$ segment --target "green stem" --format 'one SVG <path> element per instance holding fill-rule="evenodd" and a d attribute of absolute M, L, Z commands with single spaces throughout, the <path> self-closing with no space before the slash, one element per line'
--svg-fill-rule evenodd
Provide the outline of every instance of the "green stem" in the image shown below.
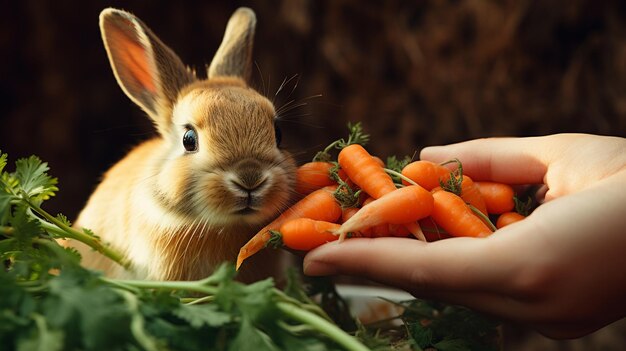
<path fill-rule="evenodd" d="M 343 140 L 337 140 L 328 145 L 323 151 L 324 153 L 328 153 L 338 145 L 343 142 L 341 141 Z"/>
<path fill-rule="evenodd" d="M 308 303 L 302 303 L 298 300 L 286 294 L 282 290 L 275 289 L 275 293 L 278 297 L 281 302 L 289 303 L 293 304 L 298 305 L 302 308 L 318 315 L 327 320 L 332 322 L 332 319 L 328 315 L 319 305 L 312 302 Z"/>
<path fill-rule="evenodd" d="M 105 282 L 123 287 L 129 287 L 141 289 L 153 289 L 171 291 L 180 291 L 197 292 L 209 295 L 214 295 L 218 292 L 218 288 L 206 285 L 206 280 L 192 281 L 166 281 L 134 280 L 111 279 L 102 277 L 101 279 Z"/>
<path fill-rule="evenodd" d="M 61 236 L 77 240 L 85 244 L 109 258 L 127 269 L 130 269 L 130 263 L 125 259 L 123 255 L 104 244 L 98 239 L 98 238 L 78 230 L 72 228 L 67 225 L 36 205 L 32 203 L 28 200 L 24 199 L 25 202 L 37 213 L 43 217 L 47 221 L 40 221 L 43 228 Z"/>
<path fill-rule="evenodd" d="M 300 308 L 293 304 L 282 302 L 278 302 L 276 306 L 283 314 L 293 319 L 310 326 L 328 337 L 347 350 L 354 351 L 369 351 L 369 348 L 368 348 L 355 338 L 351 336 L 334 324 L 315 314 Z"/>
<path fill-rule="evenodd" d="M 201 304 L 211 302 L 215 300 L 215 296 L 211 295 L 210 295 L 199 298 L 182 298 L 180 299 L 181 303 L 189 305 Z"/>
<path fill-rule="evenodd" d="M 17 285 L 29 292 L 35 293 L 43 291 L 46 291 L 49 287 L 47 283 L 48 282 L 43 282 L 39 280 L 33 280 L 25 281 L 20 280 L 16 281 Z"/>
<path fill-rule="evenodd" d="M 101 276 L 99 279 L 100 281 L 110 285 L 114 288 L 115 288 L 127 291 L 136 294 L 140 293 L 140 289 L 133 286 L 127 285 L 120 281 L 113 279 L 106 278 Z"/>
<path fill-rule="evenodd" d="M 133 335 L 139 344 L 146 350 L 151 351 L 160 350 L 155 341 L 145 330 L 145 321 L 143 316 L 139 310 L 139 302 L 137 296 L 127 291 L 119 291 L 120 295 L 125 299 L 132 313 L 130 328 Z"/>
<path fill-rule="evenodd" d="M 312 161 L 314 162 L 323 161 L 323 162 L 330 161 L 331 158 L 330 151 L 334 148 L 341 143 L 341 140 L 336 140 L 330 144 L 322 151 L 317 153 L 315 156 Z"/>
<path fill-rule="evenodd" d="M 383 168 L 386 173 L 396 176 L 412 185 L 420 185 L 418 184 L 409 178 L 396 171 L 390 169 L 384 168 Z"/>
<path fill-rule="evenodd" d="M 495 232 L 497 229 L 487 216 L 474 206 L 470 204 L 467 204 L 474 213 L 474 214 L 480 218 L 485 222 L 492 232 Z"/>

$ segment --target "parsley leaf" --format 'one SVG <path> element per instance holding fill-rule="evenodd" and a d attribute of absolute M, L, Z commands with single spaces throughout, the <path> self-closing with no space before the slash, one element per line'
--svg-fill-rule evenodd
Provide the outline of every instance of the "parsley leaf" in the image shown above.
<path fill-rule="evenodd" d="M 186 321 L 194 328 L 199 328 L 203 326 L 218 327 L 225 325 L 233 320 L 233 316 L 230 314 L 219 310 L 217 306 L 213 304 L 197 305 L 192 305 L 182 304 L 172 312 L 174 315 Z"/>
<path fill-rule="evenodd" d="M 48 199 L 56 194 L 54 193 L 59 190 L 56 186 L 58 179 L 50 177 L 46 172 L 49 170 L 48 164 L 41 161 L 37 156 L 31 156 L 28 158 L 24 158 L 16 160 L 16 169 L 14 175 L 15 179 L 19 182 L 21 192 L 31 201 L 38 205 L 43 201 Z"/>

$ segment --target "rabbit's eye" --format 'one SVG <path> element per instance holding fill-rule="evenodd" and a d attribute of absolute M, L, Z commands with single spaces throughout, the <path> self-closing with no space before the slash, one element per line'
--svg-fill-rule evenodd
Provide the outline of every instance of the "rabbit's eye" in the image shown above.
<path fill-rule="evenodd" d="M 198 137 L 196 131 L 192 128 L 189 127 L 184 134 L 182 142 L 184 147 L 186 151 L 191 152 L 197 151 L 198 147 Z"/>
<path fill-rule="evenodd" d="M 279 148 L 282 140 L 282 133 L 280 128 L 275 124 L 274 123 L 275 132 L 275 136 L 277 148 L 278 146 Z"/>

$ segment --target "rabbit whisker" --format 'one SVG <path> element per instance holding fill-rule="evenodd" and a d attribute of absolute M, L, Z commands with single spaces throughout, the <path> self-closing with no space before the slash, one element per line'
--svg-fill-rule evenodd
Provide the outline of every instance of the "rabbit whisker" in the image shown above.
<path fill-rule="evenodd" d="M 276 99 L 281 92 L 286 86 L 290 82 L 295 79 L 295 82 L 292 88 L 292 89 L 287 96 L 288 99 L 292 94 L 293 94 L 299 83 L 300 79 L 299 74 L 295 74 L 289 78 L 285 78 L 277 90 L 274 95 L 274 99 L 275 97 Z M 271 101 L 274 102 L 274 100 Z"/>

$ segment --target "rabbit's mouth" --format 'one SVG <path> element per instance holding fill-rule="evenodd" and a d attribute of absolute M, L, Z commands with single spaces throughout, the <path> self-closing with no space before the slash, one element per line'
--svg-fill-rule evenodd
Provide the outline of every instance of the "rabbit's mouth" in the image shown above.
<path fill-rule="evenodd" d="M 234 214 L 243 216 L 252 215 L 258 213 L 258 210 L 248 206 L 245 207 L 240 209 L 235 210 L 234 213 Z"/>

